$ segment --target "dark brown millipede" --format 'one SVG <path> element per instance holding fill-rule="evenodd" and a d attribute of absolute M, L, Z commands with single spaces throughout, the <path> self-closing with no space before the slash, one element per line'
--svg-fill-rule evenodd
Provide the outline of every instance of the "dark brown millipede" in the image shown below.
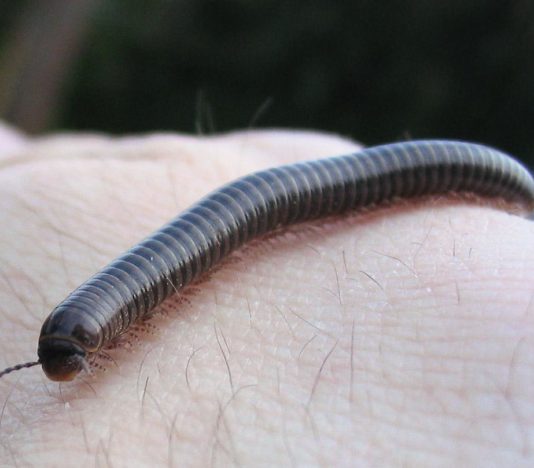
<path fill-rule="evenodd" d="M 0 372 L 0 377 L 15 370 L 41 364 L 48 378 L 58 381 L 72 380 L 81 370 L 88 368 L 87 356 L 97 352 L 127 330 L 131 324 L 144 317 L 169 296 L 181 289 L 248 241 L 283 226 L 379 204 L 386 201 L 433 194 L 466 193 L 498 198 L 523 205 L 528 212 L 534 210 L 534 179 L 524 167 L 512 158 L 496 150 L 476 144 L 450 141 L 415 141 L 373 147 L 353 154 L 273 168 L 245 176 L 213 192 L 119 257 L 76 289 L 52 311 L 42 326 L 38 347 L 38 361 L 16 365 Z"/>

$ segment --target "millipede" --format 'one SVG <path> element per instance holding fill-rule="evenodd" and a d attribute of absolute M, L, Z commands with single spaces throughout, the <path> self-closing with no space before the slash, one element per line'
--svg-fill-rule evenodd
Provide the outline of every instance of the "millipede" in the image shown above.
<path fill-rule="evenodd" d="M 120 256 L 77 288 L 51 312 L 42 325 L 37 350 L 38 360 L 9 367 L 0 372 L 0 377 L 19 369 L 40 365 L 49 379 L 56 381 L 70 381 L 81 371 L 89 368 L 88 359 L 130 328 L 133 323 L 147 316 L 167 298 L 179 291 L 241 246 L 253 239 L 288 225 L 338 214 L 401 199 L 452 193 L 497 198 L 522 206 L 527 213 L 534 211 L 534 179 L 527 169 L 513 158 L 497 150 L 477 144 L 453 141 L 412 141 L 373 147 L 351 154 L 273 168 L 242 177 L 214 191 Z"/>

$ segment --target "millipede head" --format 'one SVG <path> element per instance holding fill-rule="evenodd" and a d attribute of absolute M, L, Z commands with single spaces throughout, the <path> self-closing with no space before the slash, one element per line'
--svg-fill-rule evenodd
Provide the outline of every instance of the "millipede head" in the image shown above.
<path fill-rule="evenodd" d="M 80 371 L 87 369 L 86 352 L 82 347 L 72 341 L 66 339 L 51 337 L 40 340 L 38 350 L 39 360 L 45 373 L 49 379 L 56 381 L 68 381 L 73 380 Z"/>

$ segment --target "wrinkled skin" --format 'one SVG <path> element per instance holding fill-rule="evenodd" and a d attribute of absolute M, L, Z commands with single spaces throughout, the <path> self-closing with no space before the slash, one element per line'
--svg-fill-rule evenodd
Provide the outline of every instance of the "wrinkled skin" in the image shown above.
<path fill-rule="evenodd" d="M 393 206 L 368 213 L 299 226 L 246 248 L 191 290 L 182 302 L 169 302 L 161 313 L 107 353 L 111 359 L 99 358 L 94 373 L 63 384 L 48 381 L 38 367 L 11 374 L 1 380 L 0 464 L 65 466 L 69 465 L 250 466 L 372 466 L 533 465 L 534 453 L 534 223 L 487 205 L 442 198 Z M 2 367 L 34 359 L 40 325 L 53 306 L 96 270 L 210 190 L 245 173 L 279 164 L 353 151 L 355 144 L 336 137 L 313 133 L 285 132 L 254 132 L 207 138 L 168 135 L 115 139 L 98 136 L 69 135 L 31 141 L 4 128 L 0 135 L 1 297 L 0 358 Z"/>

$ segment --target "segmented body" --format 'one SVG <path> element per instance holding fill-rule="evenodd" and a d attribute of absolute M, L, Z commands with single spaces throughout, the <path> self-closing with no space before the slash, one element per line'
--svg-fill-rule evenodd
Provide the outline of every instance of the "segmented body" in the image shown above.
<path fill-rule="evenodd" d="M 151 312 L 157 305 L 201 275 L 248 241 L 280 227 L 374 205 L 397 198 L 410 198 L 424 195 L 466 192 L 521 203 L 531 210 L 534 205 L 534 181 L 526 169 L 510 157 L 491 148 L 467 143 L 440 141 L 422 141 L 399 143 L 371 148 L 353 154 L 284 166 L 248 175 L 213 192 L 115 260 L 79 287 L 55 308 L 43 324 L 40 341 L 40 348 L 46 341 L 65 338 L 77 344 L 87 353 L 94 353 L 125 331 L 135 321 Z"/>

